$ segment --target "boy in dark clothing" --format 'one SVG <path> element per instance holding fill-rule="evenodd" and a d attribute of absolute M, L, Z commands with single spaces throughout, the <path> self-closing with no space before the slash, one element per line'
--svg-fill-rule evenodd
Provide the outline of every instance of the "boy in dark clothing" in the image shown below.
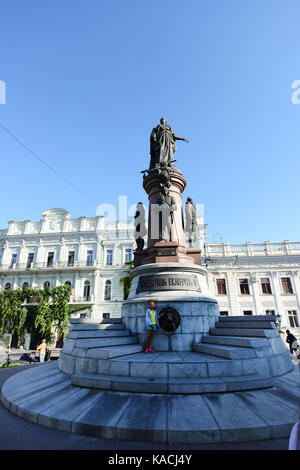
<path fill-rule="evenodd" d="M 286 341 L 289 345 L 290 349 L 290 353 L 293 354 L 293 351 L 297 351 L 298 345 L 296 337 L 292 334 L 291 335 L 290 330 L 286 330 L 287 338 L 286 336 Z"/>

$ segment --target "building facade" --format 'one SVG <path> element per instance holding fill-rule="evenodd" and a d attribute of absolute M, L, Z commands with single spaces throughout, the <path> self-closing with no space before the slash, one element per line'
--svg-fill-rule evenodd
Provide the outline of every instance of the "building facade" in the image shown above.
<path fill-rule="evenodd" d="M 247 243 L 240 245 L 231 245 L 227 243 L 217 243 L 205 244 L 205 253 L 208 272 L 208 281 L 213 296 L 218 301 L 221 314 L 228 315 L 274 314 L 280 316 L 282 326 L 291 329 L 299 327 L 300 295 L 300 243 L 287 241 L 280 243 L 267 242 L 261 243 Z"/>
<path fill-rule="evenodd" d="M 104 317 L 116 317 L 120 315 L 123 298 L 123 287 L 119 281 L 129 268 L 124 263 L 133 259 L 133 251 L 135 247 L 133 222 L 106 223 L 103 216 L 72 218 L 70 213 L 64 209 L 53 209 L 43 212 L 41 221 L 26 220 L 22 222 L 9 221 L 7 229 L 0 230 L 0 288 L 12 289 L 26 285 L 33 288 L 53 287 L 67 283 L 71 285 L 70 305 L 79 312 L 74 315 L 88 315 L 100 321 Z M 218 301 L 221 315 L 242 315 L 271 314 L 280 315 L 282 326 L 291 330 L 299 328 L 300 296 L 300 242 L 264 243 L 246 243 L 242 245 L 233 245 L 226 243 L 205 243 L 206 226 L 202 216 L 199 216 L 195 246 L 200 247 L 203 255 L 203 264 L 207 267 L 208 273 L 207 281 L 212 297 Z"/>

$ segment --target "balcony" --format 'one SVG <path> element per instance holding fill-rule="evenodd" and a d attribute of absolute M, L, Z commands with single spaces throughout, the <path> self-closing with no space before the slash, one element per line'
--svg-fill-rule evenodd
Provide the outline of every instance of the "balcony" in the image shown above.
<path fill-rule="evenodd" d="M 87 296 L 71 296 L 70 299 L 69 303 L 72 304 L 90 304 L 95 302 L 95 296 L 93 295 L 89 295 Z"/>
<path fill-rule="evenodd" d="M 266 242 L 262 243 L 252 243 L 248 242 L 244 244 L 240 244 L 216 243 L 205 243 L 205 253 L 208 258 L 237 256 L 243 257 L 248 256 L 269 256 L 292 255 L 300 255 L 300 242 L 295 242 L 283 241 L 285 242 L 277 243 Z"/>
<path fill-rule="evenodd" d="M 48 271 L 53 270 L 59 270 L 64 269 L 69 270 L 84 269 L 88 269 L 95 268 L 99 263 L 95 260 L 87 262 L 86 260 L 78 261 L 71 263 L 67 261 L 59 261 L 49 264 L 46 262 L 32 263 L 29 265 L 28 263 L 6 264 L 0 264 L 0 272 L 7 271 L 25 271 L 46 270 Z"/>
<path fill-rule="evenodd" d="M 77 304 L 81 305 L 82 304 L 86 305 L 87 304 L 91 304 L 95 302 L 95 295 L 81 296 L 71 295 L 70 297 L 69 304 L 73 305 Z M 39 303 L 39 296 L 32 296 L 25 300 L 25 301 L 22 305 L 26 306 L 27 305 L 28 306 L 33 305 L 31 306 L 38 305 Z M 51 304 L 51 296 L 49 300 Z"/>

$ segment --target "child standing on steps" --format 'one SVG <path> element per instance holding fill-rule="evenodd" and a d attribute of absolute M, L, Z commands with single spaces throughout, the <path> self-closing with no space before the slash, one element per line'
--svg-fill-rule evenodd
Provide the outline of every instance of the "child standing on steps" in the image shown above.
<path fill-rule="evenodd" d="M 149 352 L 154 353 L 153 349 L 152 348 L 152 343 L 154 335 L 154 332 L 158 330 L 159 325 L 157 313 L 155 307 L 155 303 L 152 301 L 149 302 L 149 307 L 146 312 L 146 329 L 147 333 L 146 346 L 145 353 Z"/>

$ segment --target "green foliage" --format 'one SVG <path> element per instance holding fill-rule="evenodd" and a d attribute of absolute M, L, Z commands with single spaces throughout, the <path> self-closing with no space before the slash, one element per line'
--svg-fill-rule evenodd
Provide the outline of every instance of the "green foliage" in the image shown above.
<path fill-rule="evenodd" d="M 0 293 L 0 335 L 4 330 L 9 333 L 18 335 L 19 336 L 24 334 L 25 328 L 28 329 L 33 324 L 37 331 L 50 343 L 53 339 L 53 331 L 54 327 L 58 331 L 60 335 L 63 335 L 67 327 L 69 318 L 71 313 L 71 310 L 68 304 L 70 297 L 70 286 L 64 285 L 53 288 L 39 289 L 29 289 L 31 288 L 8 290 L 2 290 Z M 35 299 L 39 304 L 32 309 L 31 304 L 26 304 L 28 308 L 23 306 L 26 299 Z"/>
<path fill-rule="evenodd" d="M 125 262 L 125 265 L 129 265 L 129 269 L 127 270 L 126 275 L 121 278 L 120 280 L 120 284 L 123 285 L 123 289 L 124 299 L 125 301 L 127 299 L 129 294 L 132 282 L 131 270 L 132 271 L 134 267 L 134 262 L 133 260 L 131 261 Z"/>

